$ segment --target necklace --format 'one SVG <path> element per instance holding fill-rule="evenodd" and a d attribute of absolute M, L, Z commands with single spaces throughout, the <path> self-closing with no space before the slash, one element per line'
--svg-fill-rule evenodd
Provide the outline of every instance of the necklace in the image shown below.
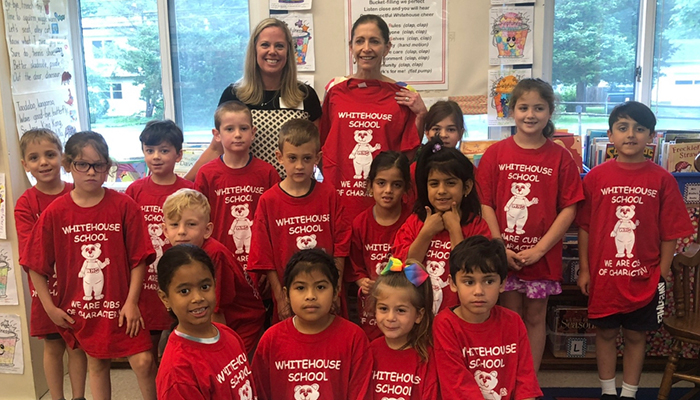
<path fill-rule="evenodd" d="M 265 101 L 260 104 L 260 107 L 264 107 L 272 103 L 273 103 L 273 101 L 279 97 L 279 92 L 277 89 L 273 94 L 273 95 L 269 100 L 265 102 Z"/>

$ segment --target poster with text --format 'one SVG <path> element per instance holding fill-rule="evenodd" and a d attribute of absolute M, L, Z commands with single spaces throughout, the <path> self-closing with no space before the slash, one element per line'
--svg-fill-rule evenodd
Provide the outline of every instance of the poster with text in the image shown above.
<path fill-rule="evenodd" d="M 24 371 L 22 343 L 19 341 L 22 336 L 21 331 L 21 323 L 19 315 L 9 314 L 0 314 L 0 373 L 13 374 L 23 374 Z"/>
<path fill-rule="evenodd" d="M 315 52 L 314 48 L 315 38 L 315 32 L 313 26 L 313 17 L 311 13 L 287 13 L 289 14 L 275 16 L 279 19 L 285 22 L 288 26 L 292 35 L 292 41 L 295 47 L 297 71 L 315 71 Z"/>
<path fill-rule="evenodd" d="M 447 0 L 423 0 L 401 1 L 375 0 L 346 0 L 346 44 L 350 41 L 352 25 L 362 14 L 375 14 L 384 19 L 389 26 L 392 45 L 391 50 L 385 58 L 382 68 L 383 74 L 397 81 L 405 82 L 417 89 L 434 90 L 447 89 L 448 85 L 447 56 L 448 52 L 447 21 Z M 354 74 L 353 55 L 348 53 L 346 73 Z"/>
<path fill-rule="evenodd" d="M 312 0 L 270 0 L 269 6 L 271 10 L 310 10 L 312 7 Z"/>
<path fill-rule="evenodd" d="M 513 89 L 521 79 L 530 78 L 532 73 L 532 69 L 507 69 L 490 70 L 488 82 L 489 86 L 487 106 L 488 114 L 488 126 L 514 126 L 514 120 L 510 109 L 508 105 L 510 98 Z"/>
<path fill-rule="evenodd" d="M 17 283 L 16 278 L 16 272 L 20 270 L 18 266 L 16 266 L 13 260 L 11 242 L 0 242 L 0 305 L 18 305 Z"/>
<path fill-rule="evenodd" d="M 3 2 L 5 16 L 6 38 L 9 52 L 13 101 L 17 118 L 17 128 L 20 135 L 28 129 L 41 127 L 51 129 L 65 141 L 70 134 L 80 130 L 75 86 L 74 81 L 73 56 L 67 8 L 67 0 L 8 0 Z"/>
<path fill-rule="evenodd" d="M 5 182 L 5 174 L 0 172 L 0 239 L 5 240 L 7 239 L 6 230 L 6 220 L 7 202 Z"/>
<path fill-rule="evenodd" d="M 489 13 L 490 29 L 489 39 L 490 43 L 489 50 L 489 55 L 490 65 L 510 65 L 533 64 L 533 39 L 532 35 L 534 11 L 534 7 L 530 6 L 524 7 L 499 7 L 491 8 Z"/>
<path fill-rule="evenodd" d="M 523 3 L 534 3 L 534 0 L 491 0 L 491 4 L 494 6 L 499 5 L 509 5 Z"/>

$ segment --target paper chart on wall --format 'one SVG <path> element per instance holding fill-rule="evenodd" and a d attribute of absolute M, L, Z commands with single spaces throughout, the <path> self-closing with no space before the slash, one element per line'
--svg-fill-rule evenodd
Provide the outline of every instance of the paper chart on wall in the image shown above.
<path fill-rule="evenodd" d="M 376 14 L 386 21 L 389 27 L 392 46 L 384 61 L 382 73 L 397 81 L 405 82 L 417 89 L 434 90 L 444 90 L 448 88 L 447 56 L 448 52 L 447 19 L 447 0 L 431 1 L 404 1 L 346 0 L 346 44 L 350 41 L 350 32 L 353 24 L 362 14 Z M 346 73 L 350 74 L 354 73 L 353 56 L 348 53 Z"/>
<path fill-rule="evenodd" d="M 6 36 L 10 59 L 12 91 L 19 135 L 28 129 L 41 127 L 54 130 L 64 141 L 71 133 L 81 129 L 78 122 L 77 94 L 73 79 L 74 73 L 69 20 L 67 13 L 67 0 L 9 0 L 3 2 L 5 16 Z"/>
<path fill-rule="evenodd" d="M 501 5 L 525 3 L 534 3 L 534 0 L 491 0 L 491 4 L 494 6 Z"/>
<path fill-rule="evenodd" d="M 489 50 L 489 55 L 490 65 L 512 65 L 533 64 L 533 38 L 531 34 L 533 26 L 534 14 L 534 7 L 528 6 L 526 7 L 499 7 L 491 8 L 489 12 L 490 19 Z"/>
<path fill-rule="evenodd" d="M 0 173 L 0 239 L 5 240 L 7 239 L 6 230 L 6 211 L 7 209 L 6 204 L 7 200 L 6 196 L 5 177 L 5 173 Z"/>
<path fill-rule="evenodd" d="M 0 305 L 18 305 L 16 273 L 19 269 L 13 261 L 11 242 L 0 242 Z"/>
<path fill-rule="evenodd" d="M 532 70 L 528 68 L 526 69 L 507 69 L 489 70 L 489 86 L 487 106 L 488 114 L 488 126 L 514 126 L 514 121 L 508 104 L 512 90 L 522 78 L 530 78 L 532 74 Z"/>
<path fill-rule="evenodd" d="M 270 10 L 310 10 L 312 7 L 312 0 L 270 0 L 269 6 Z"/>
<path fill-rule="evenodd" d="M 21 329 L 21 321 L 19 315 L 9 314 L 0 314 L 0 373 L 11 374 L 23 374 L 24 370 L 22 344 L 20 340 L 22 336 Z"/>
<path fill-rule="evenodd" d="M 312 74 L 298 74 L 297 76 L 297 80 L 306 84 L 312 87 L 313 88 L 315 88 L 315 76 Z"/>
<path fill-rule="evenodd" d="M 297 71 L 315 71 L 315 33 L 313 25 L 313 16 L 309 13 L 290 13 L 283 15 L 278 15 L 277 18 L 285 22 L 288 26 L 292 35 L 292 41 L 295 47 Z"/>

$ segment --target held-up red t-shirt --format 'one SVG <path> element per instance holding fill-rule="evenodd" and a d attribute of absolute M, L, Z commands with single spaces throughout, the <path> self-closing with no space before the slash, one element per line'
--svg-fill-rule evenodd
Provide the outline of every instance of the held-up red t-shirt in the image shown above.
<path fill-rule="evenodd" d="M 150 243 L 140 208 L 132 199 L 125 195 L 106 188 L 104 197 L 97 205 L 90 207 L 79 207 L 68 194 L 56 200 L 42 213 L 20 263 L 42 275 L 49 276 L 56 272 L 58 279 L 56 304 L 76 321 L 69 329 L 57 328 L 67 344 L 73 347 L 78 346 L 92 357 L 101 359 L 123 357 L 149 350 L 151 346 L 148 330 L 141 329 L 136 337 L 131 338 L 127 335 L 125 326 L 119 327 L 119 315 L 128 295 L 132 269 L 142 263 L 150 264 L 155 258 L 155 252 Z"/>
<path fill-rule="evenodd" d="M 476 176 L 481 203 L 494 209 L 506 247 L 516 253 L 534 247 L 550 228 L 560 211 L 583 200 L 583 195 L 580 175 L 571 155 L 567 150 L 550 140 L 537 149 L 524 149 L 517 145 L 512 137 L 500 141 L 487 149 L 480 161 Z M 538 262 L 511 273 L 524 280 L 543 280 L 562 281 L 562 243 L 560 239 Z"/>
<path fill-rule="evenodd" d="M 651 301 L 655 294 L 660 277 L 660 246 L 662 241 L 673 240 L 691 235 L 694 231 L 676 181 L 672 175 L 653 162 L 633 163 L 622 163 L 611 160 L 592 169 L 586 176 L 583 183 L 586 200 L 579 210 L 577 221 L 581 228 L 589 233 L 588 249 L 590 274 L 588 314 L 590 318 L 600 318 L 619 313 L 628 313 L 643 307 Z"/>
<path fill-rule="evenodd" d="M 171 245 L 168 241 L 163 231 L 163 216 L 162 207 L 167 197 L 182 188 L 192 189 L 194 185 L 190 181 L 177 177 L 175 183 L 171 185 L 161 185 L 154 183 L 150 175 L 131 183 L 124 192 L 133 199 L 141 208 L 148 231 L 150 241 L 156 252 L 156 260 L 148 266 L 139 301 L 139 307 L 148 330 L 167 330 L 171 328 L 173 320 L 164 307 L 158 295 L 157 264 L 162 255 Z"/>
<path fill-rule="evenodd" d="M 488 320 L 480 324 L 474 324 L 464 321 L 451 310 L 442 311 L 435 319 L 433 327 L 435 358 L 442 399 L 475 399 L 490 398 L 519 399 L 536 398 L 542 396 L 535 371 L 526 329 L 519 315 L 512 311 L 496 305 L 492 309 Z"/>
<path fill-rule="evenodd" d="M 219 242 L 212 238 L 207 238 L 201 247 L 211 258 L 216 270 L 216 283 L 217 305 L 216 312 L 222 312 L 226 321 L 226 325 L 235 331 L 242 339 L 248 352 L 253 350 L 263 328 L 265 313 L 264 307 L 257 291 L 241 265 L 235 259 L 232 253 Z"/>
<path fill-rule="evenodd" d="M 33 187 L 24 192 L 17 202 L 14 213 L 15 221 L 18 238 L 19 255 L 23 254 L 25 248 L 30 240 L 32 232 L 42 212 L 56 199 L 70 192 L 74 186 L 70 183 L 64 183 L 64 188 L 60 193 L 53 195 L 46 194 Z M 39 299 L 30 276 L 28 276 L 28 280 L 31 296 L 30 335 L 34 337 L 42 337 L 52 334 L 58 333 L 58 329 L 48 316 Z M 57 284 L 55 272 L 48 276 L 47 283 L 55 304 L 56 288 Z"/>
<path fill-rule="evenodd" d="M 389 254 L 397 232 L 411 213 L 410 207 L 403 206 L 402 213 L 398 220 L 391 226 L 382 226 L 375 220 L 373 212 L 374 206 L 371 206 L 355 218 L 352 224 L 352 232 L 350 248 L 350 267 L 344 275 L 347 282 L 354 282 L 362 278 L 376 279 L 387 263 Z M 382 332 L 377 328 L 373 310 L 365 310 L 365 296 L 358 295 L 358 312 L 360 316 L 361 326 L 368 336 L 370 341 L 382 336 Z"/>
<path fill-rule="evenodd" d="M 174 331 L 170 334 L 156 378 L 157 398 L 172 400 L 191 400 L 195 399 L 210 400 L 253 400 L 255 396 L 255 388 L 244 345 L 236 333 L 229 328 L 221 324 L 213 323 L 221 335 L 216 343 L 202 343 L 180 336 Z"/>
<path fill-rule="evenodd" d="M 451 291 L 448 279 L 450 275 L 449 258 L 452 246 L 448 230 L 443 230 L 433 237 L 423 262 L 430 277 L 433 288 L 433 311 L 435 315 L 443 309 L 454 307 L 460 303 L 457 294 Z M 417 237 L 424 224 L 416 214 L 412 214 L 398 231 L 395 238 L 393 249 L 394 256 L 402 260 L 406 259 L 410 246 Z M 472 222 L 466 225 L 462 225 L 462 232 L 465 239 L 472 236 L 480 235 L 490 238 L 491 234 L 487 224 L 481 217 L 476 216 Z"/>
<path fill-rule="evenodd" d="M 251 160 L 245 167 L 236 169 L 230 168 L 224 163 L 221 157 L 211 161 L 200 168 L 195 179 L 195 188 L 207 196 L 211 207 L 211 220 L 214 224 L 212 236 L 233 252 L 238 262 L 246 269 L 251 246 L 252 229 L 253 219 L 259 199 L 263 192 L 272 187 L 280 181 L 279 175 L 273 166 L 266 162 L 251 156 Z"/>
<path fill-rule="evenodd" d="M 383 400 L 387 398 L 403 398 L 407 400 L 417 400 L 438 399 L 439 393 L 434 352 L 430 347 L 428 361 L 424 362 L 416 350 L 412 348 L 401 350 L 393 350 L 386 344 L 386 340 L 382 337 L 373 341 L 370 346 L 374 361 L 370 390 L 372 400 Z"/>
<path fill-rule="evenodd" d="M 253 360 L 253 373 L 259 400 L 285 400 L 303 398 L 313 399 L 364 400 L 367 392 L 372 371 L 372 356 L 369 350 L 369 343 L 365 335 L 358 326 L 340 317 L 335 317 L 329 327 L 317 334 L 302 334 L 294 326 L 294 318 L 289 318 L 273 326 L 266 331 L 260 341 Z"/>
<path fill-rule="evenodd" d="M 375 156 L 381 152 L 390 150 L 404 152 L 413 151 L 421 144 L 415 124 L 415 115 L 408 107 L 398 105 L 394 94 L 402 89 L 400 85 L 376 80 L 363 80 L 351 78 L 338 83 L 334 80 L 327 85 L 327 92 L 324 100 L 320 128 L 323 157 L 323 173 L 325 180 L 333 185 L 341 196 L 341 201 L 351 219 L 374 203 L 367 193 L 366 181 L 370 166 Z"/>

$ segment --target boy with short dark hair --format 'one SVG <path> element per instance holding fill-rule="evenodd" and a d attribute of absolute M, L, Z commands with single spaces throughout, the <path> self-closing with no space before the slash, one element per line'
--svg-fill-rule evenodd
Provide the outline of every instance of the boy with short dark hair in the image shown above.
<path fill-rule="evenodd" d="M 286 178 L 261 196 L 253 225 L 253 236 L 249 267 L 252 271 L 265 272 L 271 287 L 276 311 L 273 315 L 274 323 L 291 315 L 287 299 L 282 290 L 281 279 L 284 275 L 285 266 L 290 257 L 299 250 L 311 248 L 323 249 L 335 258 L 336 266 L 342 276 L 345 259 L 348 255 L 351 231 L 348 216 L 343 213 L 338 194 L 333 186 L 324 182 L 318 182 L 313 179 L 314 167 L 321 158 L 319 132 L 315 125 L 307 120 L 298 119 L 288 121 L 281 127 L 277 159 L 286 171 Z"/>
<path fill-rule="evenodd" d="M 441 394 L 444 399 L 472 399 L 483 398 L 534 399 L 542 395 L 534 369 L 532 355 L 525 325 L 518 314 L 496 304 L 503 289 L 508 270 L 507 259 L 503 243 L 497 239 L 488 239 L 481 235 L 470 237 L 455 246 L 450 255 L 450 289 L 458 295 L 460 305 L 452 309 L 445 309 L 435 318 L 433 331 L 435 355 Z"/>
<path fill-rule="evenodd" d="M 36 180 L 36 185 L 24 192 L 17 201 L 14 212 L 20 255 L 28 244 L 32 232 L 42 212 L 57 198 L 67 194 L 72 190 L 74 185 L 61 181 L 62 143 L 55 133 L 47 129 L 33 129 L 24 133 L 20 139 L 21 162 L 26 172 L 31 173 Z M 69 348 L 58 332 L 57 328 L 45 311 L 29 278 L 31 296 L 30 335 L 44 340 L 43 366 L 50 394 L 54 398 L 63 398 L 64 368 L 63 360 L 64 352 L 69 352 L 68 365 L 73 397 L 77 399 L 84 397 L 87 362 L 85 354 L 82 350 Z M 52 297 L 57 295 L 55 288 L 57 276 L 53 274 L 47 281 Z"/>
<path fill-rule="evenodd" d="M 241 338 L 250 357 L 262 333 L 265 311 L 257 291 L 241 265 L 236 261 L 231 251 L 211 236 L 213 229 L 213 225 L 210 218 L 211 210 L 208 200 L 203 194 L 193 189 L 181 189 L 167 198 L 163 206 L 164 226 L 165 234 L 173 245 L 188 244 L 199 246 L 209 255 L 215 267 L 216 291 L 217 306 L 215 311 L 214 320 L 225 324 L 236 332 Z"/>
<path fill-rule="evenodd" d="M 642 370 L 646 347 L 646 331 L 658 329 L 663 318 L 665 298 L 665 281 L 669 273 L 677 239 L 691 235 L 694 231 L 676 181 L 669 172 L 645 158 L 644 151 L 655 135 L 656 118 L 647 105 L 630 100 L 615 107 L 609 117 L 608 137 L 618 152 L 617 158 L 594 167 L 583 180 L 585 201 L 578 212 L 580 268 L 578 284 L 584 294 L 589 295 L 588 308 L 589 321 L 596 326 L 596 357 L 602 389 L 602 399 L 617 399 L 615 372 L 617 357 L 616 339 L 622 326 L 624 341 L 622 399 L 635 399 Z"/>
<path fill-rule="evenodd" d="M 162 331 L 169 330 L 173 322 L 172 318 L 161 305 L 158 295 L 157 264 L 164 251 L 169 248 L 170 244 L 165 237 L 162 227 L 163 220 L 162 211 L 162 205 L 167 197 L 181 188 L 193 188 L 193 183 L 178 176 L 174 173 L 175 164 L 182 158 L 182 147 L 184 139 L 182 131 L 172 120 L 153 120 L 148 122 L 139 137 L 145 161 L 151 174 L 132 183 L 126 188 L 126 194 L 132 198 L 141 208 L 148 230 L 151 242 L 156 252 L 156 260 L 148 267 L 139 300 L 139 306 L 146 328 L 150 330 L 155 360 L 158 360 L 158 349 Z"/>
<path fill-rule="evenodd" d="M 220 105 L 214 114 L 215 127 L 212 131 L 215 140 L 222 144 L 224 152 L 222 156 L 207 163 L 198 171 L 195 181 L 195 188 L 207 196 L 212 208 L 212 220 L 216 221 L 212 236 L 233 252 L 238 262 L 246 269 L 251 246 L 252 228 L 252 221 L 259 199 L 263 192 L 272 187 L 280 181 L 279 175 L 274 167 L 268 163 L 253 156 L 250 152 L 250 147 L 255 137 L 256 129 L 253 125 L 251 112 L 246 105 L 237 101 L 230 101 Z"/>

